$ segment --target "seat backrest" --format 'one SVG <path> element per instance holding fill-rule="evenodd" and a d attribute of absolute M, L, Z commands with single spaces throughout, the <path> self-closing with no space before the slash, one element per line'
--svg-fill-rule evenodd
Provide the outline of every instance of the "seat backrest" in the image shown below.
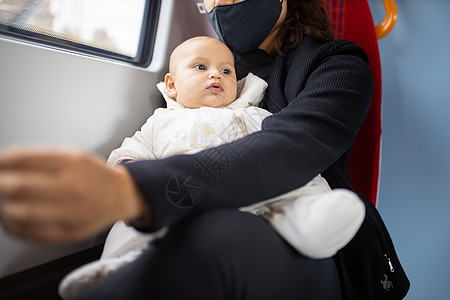
<path fill-rule="evenodd" d="M 374 91 L 372 100 L 368 114 L 362 127 L 356 138 L 353 149 L 350 155 L 348 163 L 351 179 L 352 186 L 359 192 L 366 196 L 376 206 L 378 194 L 381 145 L 381 73 L 380 58 L 376 33 L 374 24 L 369 5 L 367 0 L 323 0 L 326 11 L 335 30 L 336 38 L 352 41 L 364 49 L 368 55 L 370 68 L 372 72 L 374 81 Z"/>

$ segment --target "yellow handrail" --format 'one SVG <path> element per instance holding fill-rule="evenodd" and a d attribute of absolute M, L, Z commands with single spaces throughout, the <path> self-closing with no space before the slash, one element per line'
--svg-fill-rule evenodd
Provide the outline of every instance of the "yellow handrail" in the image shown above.
<path fill-rule="evenodd" d="M 375 28 L 377 39 L 381 39 L 383 38 L 391 32 L 396 23 L 398 14 L 396 5 L 395 0 L 383 0 L 384 5 L 386 13 L 386 15 L 384 19 L 379 25 L 375 26 Z"/>

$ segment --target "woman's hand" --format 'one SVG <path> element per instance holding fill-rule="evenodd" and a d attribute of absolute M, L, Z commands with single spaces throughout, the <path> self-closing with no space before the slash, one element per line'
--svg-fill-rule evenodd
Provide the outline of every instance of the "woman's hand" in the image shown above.
<path fill-rule="evenodd" d="M 42 150 L 18 148 L 11 148 L 0 152 L 0 220 L 5 229 L 11 233 L 21 237 L 43 242 L 67 242 L 76 241 L 93 235 L 113 224 L 117 219 L 128 219 L 137 217 L 145 206 L 144 202 L 128 171 L 123 167 L 110 168 L 106 166 L 105 161 L 98 157 L 84 152 L 73 150 Z"/>

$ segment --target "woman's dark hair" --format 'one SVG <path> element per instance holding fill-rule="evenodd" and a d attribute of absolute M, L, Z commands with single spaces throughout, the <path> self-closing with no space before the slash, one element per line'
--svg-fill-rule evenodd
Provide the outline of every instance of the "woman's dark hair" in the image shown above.
<path fill-rule="evenodd" d="M 287 3 L 288 6 L 285 20 L 279 27 L 279 31 L 276 40 L 276 50 L 278 54 L 283 55 L 281 50 L 282 46 L 292 49 L 297 47 L 302 40 L 305 34 L 320 40 L 332 40 L 334 37 L 334 32 L 324 8 L 322 0 L 288 0 Z"/>

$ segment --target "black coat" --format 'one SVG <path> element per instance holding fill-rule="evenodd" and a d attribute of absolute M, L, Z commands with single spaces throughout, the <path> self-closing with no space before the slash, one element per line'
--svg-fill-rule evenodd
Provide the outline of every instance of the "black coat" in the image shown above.
<path fill-rule="evenodd" d="M 355 138 L 364 120 L 370 104 L 373 89 L 372 74 L 369 68 L 367 55 L 361 48 L 350 42 L 341 40 L 320 42 L 306 36 L 296 49 L 284 49 L 285 56 L 277 56 L 273 59 L 260 50 L 236 58 L 238 75 L 243 78 L 249 70 L 269 82 L 263 105 L 274 114 L 263 121 L 262 130 L 234 142 L 206 150 L 194 155 L 180 155 L 161 160 L 135 162 L 126 165 L 151 209 L 151 225 L 137 229 L 154 231 L 164 226 L 169 226 L 187 216 L 219 208 L 238 208 L 276 196 L 304 185 L 319 173 L 326 178 L 331 188 L 343 188 L 352 189 L 346 163 Z M 340 276 L 344 299 L 402 299 L 409 289 L 409 282 L 399 261 L 389 234 L 378 212 L 371 202 L 361 196 L 366 206 L 366 219 L 353 240 L 334 257 Z"/>

